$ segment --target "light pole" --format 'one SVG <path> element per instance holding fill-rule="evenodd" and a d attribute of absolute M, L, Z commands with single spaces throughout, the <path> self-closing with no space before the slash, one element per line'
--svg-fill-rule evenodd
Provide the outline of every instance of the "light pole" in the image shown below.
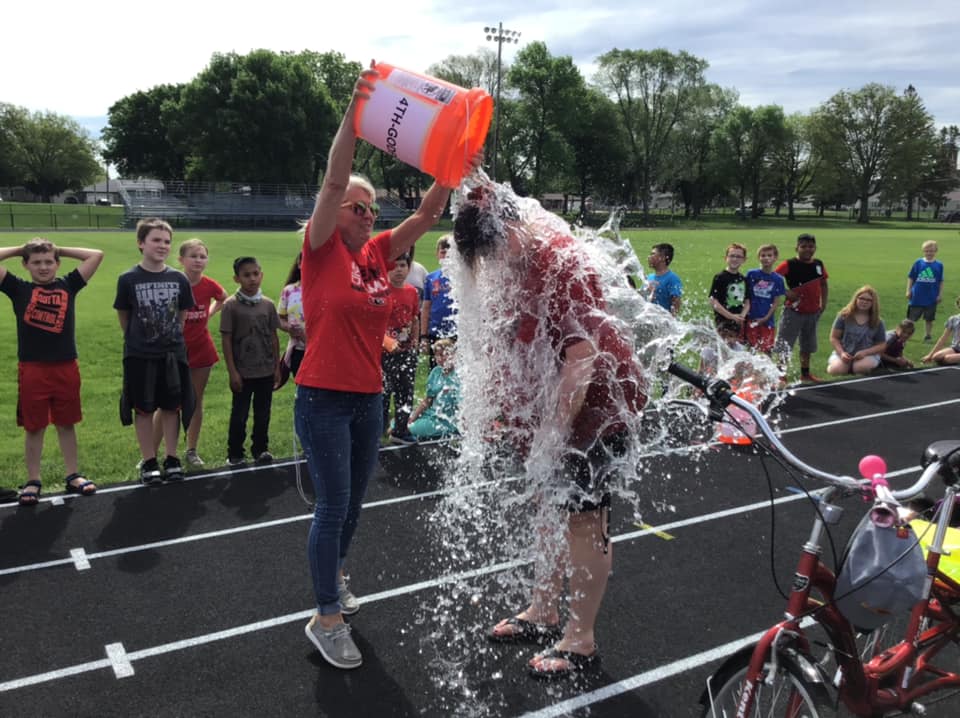
<path fill-rule="evenodd" d="M 491 178 L 496 181 L 497 160 L 499 144 L 500 114 L 501 87 L 502 81 L 502 43 L 519 43 L 520 31 L 505 30 L 500 21 L 496 27 L 485 27 L 486 40 L 498 43 L 497 64 L 497 77 L 495 123 L 495 129 L 493 153 L 493 160 L 491 170 Z"/>

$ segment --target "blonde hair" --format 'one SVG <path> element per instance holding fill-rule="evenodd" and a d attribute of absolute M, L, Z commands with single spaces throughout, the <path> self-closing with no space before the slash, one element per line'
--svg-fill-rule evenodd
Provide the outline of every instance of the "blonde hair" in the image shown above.
<path fill-rule="evenodd" d="M 435 354 L 438 350 L 446 351 L 451 354 L 455 350 L 456 344 L 455 340 L 448 338 L 442 338 L 433 342 L 431 348 Z"/>
<path fill-rule="evenodd" d="M 938 243 L 934 240 L 928 240 L 922 243 L 922 252 L 932 248 L 933 250 L 938 251 Z"/>
<path fill-rule="evenodd" d="M 869 319 L 868 323 L 871 328 L 877 327 L 880 321 L 880 315 L 879 298 L 875 289 L 869 285 L 864 285 L 854 292 L 850 301 L 841 310 L 839 314 L 842 318 L 846 319 L 852 315 L 856 310 L 856 302 L 858 298 L 863 295 L 869 295 L 872 299 L 872 303 L 869 315 Z"/>
<path fill-rule="evenodd" d="M 376 191 L 373 185 L 369 179 L 363 175 L 359 174 L 351 174 L 347 187 L 348 190 L 353 187 L 359 187 L 365 190 L 369 195 L 372 201 L 376 199 Z"/>
<path fill-rule="evenodd" d="M 745 258 L 748 253 L 747 247 L 745 245 L 738 243 L 732 243 L 728 245 L 725 251 L 725 257 L 729 254 L 731 250 L 738 250 L 742 251 Z"/>
<path fill-rule="evenodd" d="M 766 251 L 772 251 L 778 258 L 779 254 L 779 251 L 776 245 L 772 244 L 763 244 L 758 248 L 757 252 L 757 256 Z"/>
<path fill-rule="evenodd" d="M 209 250 L 203 241 L 198 238 L 190 238 L 192 239 L 185 240 L 179 247 L 178 253 L 181 258 L 186 256 L 187 252 L 191 249 L 196 248 L 201 248 L 209 254 Z"/>

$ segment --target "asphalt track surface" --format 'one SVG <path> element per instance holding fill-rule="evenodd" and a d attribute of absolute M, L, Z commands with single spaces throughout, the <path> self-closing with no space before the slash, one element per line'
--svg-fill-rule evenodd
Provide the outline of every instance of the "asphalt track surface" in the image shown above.
<path fill-rule="evenodd" d="M 210 472 L 155 489 L 121 484 L 90 497 L 45 496 L 38 508 L 0 507 L 0 716 L 435 716 L 459 713 L 438 691 L 418 637 L 428 629 L 410 618 L 441 598 L 445 578 L 434 571 L 422 517 L 442 496 L 437 478 L 417 470 L 438 446 L 384 451 L 377 476 L 371 481 L 350 561 L 353 588 L 363 605 L 351 622 L 365 664 L 352 672 L 328 667 L 302 633 L 313 607 L 304 553 L 310 513 L 297 489 L 292 460 L 268 468 Z M 640 489 L 650 504 L 639 527 L 632 516 L 621 515 L 614 525 L 615 565 L 597 630 L 603 668 L 579 683 L 543 684 L 525 676 L 530 647 L 502 646 L 495 674 L 471 677 L 478 701 L 493 715 L 682 717 L 698 715 L 703 682 L 722 659 L 780 617 L 783 607 L 771 574 L 771 558 L 781 583 L 788 586 L 798 551 L 810 528 L 811 510 L 780 469 L 766 461 L 777 504 L 772 514 L 764 462 L 746 453 L 719 447 L 699 460 L 697 471 L 682 453 L 651 459 Z M 839 473 L 853 474 L 862 454 L 881 453 L 903 485 L 916 475 L 922 450 L 931 440 L 960 438 L 960 373 L 954 369 L 936 369 L 797 389 L 778 413 L 783 440 L 801 459 Z M 960 716 L 960 695 L 927 706 L 930 716 Z M 840 548 L 864 508 L 852 501 L 837 537 Z"/>

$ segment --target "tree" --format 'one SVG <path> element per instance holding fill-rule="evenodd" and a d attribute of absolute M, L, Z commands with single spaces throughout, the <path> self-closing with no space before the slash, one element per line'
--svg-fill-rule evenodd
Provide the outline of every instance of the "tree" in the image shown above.
<path fill-rule="evenodd" d="M 23 108 L 0 102 L 0 186 L 18 185 L 22 183 L 22 155 L 17 136 L 16 128 L 29 121 L 29 113 Z"/>
<path fill-rule="evenodd" d="M 698 217 L 708 200 L 721 192 L 722 183 L 717 171 L 718 150 L 712 138 L 737 103 L 737 94 L 734 90 L 707 83 L 691 94 L 691 111 L 686 113 L 678 124 L 669 173 L 675 178 L 675 186 L 684 205 L 685 216 Z"/>
<path fill-rule="evenodd" d="M 45 202 L 50 202 L 52 197 L 70 189 L 79 190 L 96 178 L 101 169 L 94 142 L 80 125 L 71 118 L 47 112 L 29 113 L 20 107 L 4 113 L 4 130 L 5 140 L 12 148 L 12 164 L 10 170 L 16 181 L 41 198 Z"/>
<path fill-rule="evenodd" d="M 162 85 L 126 96 L 112 105 L 108 112 L 108 126 L 103 130 L 104 158 L 116 167 L 121 177 L 132 177 L 143 176 L 162 179 L 180 179 L 184 178 L 186 158 L 183 152 L 177 150 L 170 141 L 166 125 L 162 119 L 164 104 L 177 105 L 184 85 L 175 85 Z"/>
<path fill-rule="evenodd" d="M 813 152 L 809 116 L 801 113 L 795 113 L 786 117 L 784 123 L 784 131 L 780 141 L 773 147 L 771 155 L 771 169 L 778 185 L 782 188 L 783 198 L 788 208 L 788 220 L 795 220 L 794 204 L 806 195 L 822 163 L 822 159 Z"/>
<path fill-rule="evenodd" d="M 596 88 L 588 88 L 578 99 L 575 106 L 570 108 L 571 120 L 565 131 L 565 137 L 572 157 L 569 167 L 571 189 L 580 197 L 581 217 L 585 211 L 588 197 L 593 193 L 602 192 L 608 196 L 615 196 L 621 184 L 626 164 L 623 152 L 624 140 L 613 102 Z"/>
<path fill-rule="evenodd" d="M 930 173 L 925 179 L 920 188 L 920 196 L 923 201 L 934 208 L 933 215 L 935 219 L 938 215 L 940 209 L 946 201 L 947 194 L 960 187 L 960 173 L 957 166 L 958 160 L 958 147 L 960 147 L 960 129 L 955 125 L 940 128 L 937 137 L 937 149 L 933 166 Z"/>
<path fill-rule="evenodd" d="M 916 201 L 918 212 L 924 185 L 934 174 L 937 160 L 938 142 L 932 119 L 925 109 L 915 88 L 910 84 L 903 94 L 902 99 L 903 120 L 905 124 L 902 144 L 895 151 L 891 162 L 890 177 L 883 193 L 885 199 L 891 204 L 898 204 L 902 200 L 906 205 L 908 222 L 913 219 L 914 202 Z"/>
<path fill-rule="evenodd" d="M 337 110 L 338 115 L 342 115 L 352 98 L 356 81 L 363 69 L 362 65 L 358 62 L 346 60 L 344 54 L 334 51 L 320 53 L 309 51 L 303 51 L 298 56 L 310 66 L 318 82 L 325 86 Z"/>
<path fill-rule="evenodd" d="M 571 109 L 585 91 L 585 83 L 571 57 L 552 57 L 543 42 L 533 42 L 519 51 L 508 74 L 508 81 L 518 95 L 518 109 L 529 129 L 525 153 L 529 159 L 530 179 L 529 191 L 535 197 L 540 196 L 562 172 L 567 149 L 564 145 L 564 135 L 573 119 Z"/>
<path fill-rule="evenodd" d="M 670 153 L 676 127 L 692 108 L 691 97 L 703 84 L 707 62 L 683 51 L 675 55 L 662 48 L 651 51 L 614 49 L 600 56 L 596 80 L 600 88 L 617 102 L 627 139 L 632 166 L 631 178 L 632 193 L 638 193 L 643 205 L 645 219 L 649 218 L 650 192 L 663 183 L 661 173 L 664 162 Z"/>
<path fill-rule="evenodd" d="M 815 145 L 835 175 L 859 200 L 858 223 L 869 223 L 869 199 L 889 187 L 894 180 L 896 164 L 905 162 L 908 154 L 914 151 L 909 133 L 917 131 L 921 115 L 907 98 L 899 97 L 891 87 L 870 83 L 856 92 L 842 91 L 836 94 L 815 112 L 813 122 Z"/>
<path fill-rule="evenodd" d="M 183 88 L 178 102 L 163 105 L 162 119 L 176 148 L 187 156 L 186 173 L 189 180 L 241 180 L 249 182 L 315 184 L 339 120 L 338 114 L 327 88 L 318 81 L 315 67 L 303 55 L 257 50 L 245 55 L 214 53 L 209 66 Z"/>
<path fill-rule="evenodd" d="M 477 53 L 470 55 L 451 55 L 440 62 L 431 65 L 427 70 L 428 75 L 441 79 L 464 88 L 471 88 L 478 87 L 484 89 L 492 96 L 496 96 L 497 74 L 497 54 L 488 48 L 482 48 Z M 509 72 L 509 67 L 501 64 L 501 72 Z"/>

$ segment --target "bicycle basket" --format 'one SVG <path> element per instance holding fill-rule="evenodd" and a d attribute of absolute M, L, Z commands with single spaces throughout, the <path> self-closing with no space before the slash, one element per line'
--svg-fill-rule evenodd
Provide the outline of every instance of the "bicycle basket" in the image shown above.
<path fill-rule="evenodd" d="M 926 567 L 922 551 L 912 528 L 908 527 L 899 536 L 896 528 L 880 528 L 871 521 L 868 513 L 863 518 L 852 535 L 843 564 L 838 574 L 835 591 L 836 603 L 840 611 L 854 626 L 864 629 L 874 629 L 889 621 L 897 614 L 908 611 L 921 597 L 926 574 Z"/>

